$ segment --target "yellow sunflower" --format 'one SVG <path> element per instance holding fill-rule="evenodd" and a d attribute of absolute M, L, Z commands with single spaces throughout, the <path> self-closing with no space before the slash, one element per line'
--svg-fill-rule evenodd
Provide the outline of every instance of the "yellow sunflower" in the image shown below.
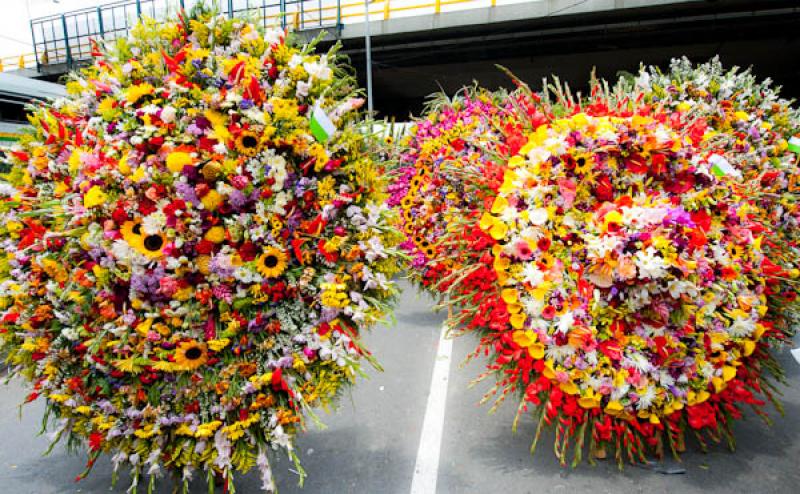
<path fill-rule="evenodd" d="M 237 151 L 241 154 L 248 156 L 254 156 L 259 152 L 261 145 L 258 137 L 255 133 L 248 131 L 243 131 L 237 136 L 235 143 Z"/>
<path fill-rule="evenodd" d="M 125 221 L 120 229 L 123 239 L 134 249 L 141 252 L 143 248 L 142 244 L 143 240 L 141 234 L 141 223 L 138 221 Z"/>
<path fill-rule="evenodd" d="M 585 154 L 581 154 L 576 157 L 575 173 L 581 175 L 585 175 L 591 171 L 594 166 L 593 158 L 589 155 Z"/>
<path fill-rule="evenodd" d="M 266 278 L 274 278 L 279 276 L 286 270 L 288 258 L 285 252 L 275 247 L 270 246 L 261 256 L 257 258 L 257 271 Z"/>
<path fill-rule="evenodd" d="M 190 371 L 196 369 L 206 363 L 208 357 L 206 344 L 195 341 L 187 341 L 179 344 L 176 350 L 175 357 L 175 367 L 180 370 Z"/>
<path fill-rule="evenodd" d="M 166 243 L 166 238 L 164 234 L 160 233 L 143 236 L 139 236 L 140 240 L 135 244 L 130 244 L 138 251 L 147 257 L 155 259 L 161 257 L 163 254 L 163 248 Z"/>

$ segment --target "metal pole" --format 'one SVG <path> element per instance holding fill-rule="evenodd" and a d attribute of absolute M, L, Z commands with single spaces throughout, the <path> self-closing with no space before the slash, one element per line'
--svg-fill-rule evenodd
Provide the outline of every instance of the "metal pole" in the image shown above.
<path fill-rule="evenodd" d="M 67 25 L 66 18 L 64 14 L 61 15 L 65 46 L 66 62 L 68 68 L 72 68 L 72 60 L 71 51 L 69 43 L 69 38 L 67 29 Z"/>
<path fill-rule="evenodd" d="M 228 14 L 229 18 L 233 18 L 234 12 L 233 4 L 233 0 L 228 0 Z"/>
<path fill-rule="evenodd" d="M 136 0 L 136 6 L 137 18 L 141 18 L 142 12 L 141 2 L 140 0 Z"/>
<path fill-rule="evenodd" d="M 373 109 L 372 80 L 372 70 L 371 45 L 369 11 L 369 0 L 365 0 L 365 40 L 366 62 L 367 95 L 367 101 L 369 118 L 372 118 Z"/>
<path fill-rule="evenodd" d="M 34 25 L 31 19 L 29 21 L 30 29 L 33 49 L 34 49 L 35 60 L 36 60 L 37 71 L 41 71 L 41 66 L 38 54 L 38 51 L 34 29 Z M 30 15 L 29 18 L 30 19 Z"/>
<path fill-rule="evenodd" d="M 98 22 L 98 27 L 101 38 L 104 38 L 105 33 L 101 8 L 98 6 L 96 10 L 97 10 Z"/>

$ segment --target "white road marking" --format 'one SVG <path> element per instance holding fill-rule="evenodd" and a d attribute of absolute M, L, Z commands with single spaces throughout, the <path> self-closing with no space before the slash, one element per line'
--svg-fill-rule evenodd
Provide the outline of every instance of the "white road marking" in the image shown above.
<path fill-rule="evenodd" d="M 411 487 L 411 494 L 435 494 L 436 490 L 442 436 L 444 423 L 453 341 L 446 338 L 447 326 L 443 323 L 439 339 L 438 347 L 433 370 L 429 395 L 427 403 Z"/>

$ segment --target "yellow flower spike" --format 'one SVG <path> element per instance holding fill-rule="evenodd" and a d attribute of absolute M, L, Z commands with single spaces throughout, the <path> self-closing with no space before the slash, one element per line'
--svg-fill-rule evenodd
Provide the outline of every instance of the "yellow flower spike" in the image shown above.
<path fill-rule="evenodd" d="M 535 332 L 531 330 L 517 330 L 512 333 L 512 339 L 515 343 L 521 347 L 526 348 L 533 344 L 538 338 Z"/>
<path fill-rule="evenodd" d="M 507 304 L 507 309 L 510 314 L 515 314 L 521 312 L 523 307 L 520 304 L 516 303 L 510 303 L 512 304 Z"/>
<path fill-rule="evenodd" d="M 725 382 L 728 382 L 733 379 L 736 375 L 736 368 L 733 366 L 723 366 L 723 378 Z"/>
<path fill-rule="evenodd" d="M 493 239 L 497 240 L 501 240 L 505 238 L 507 234 L 508 230 L 508 226 L 504 223 L 498 221 L 492 226 L 489 232 Z"/>
<path fill-rule="evenodd" d="M 140 166 L 134 172 L 131 176 L 131 180 L 135 182 L 139 182 L 143 180 L 145 177 L 146 171 L 144 167 Z"/>
<path fill-rule="evenodd" d="M 616 371 L 614 375 L 614 386 L 618 388 L 624 385 L 625 381 L 628 376 L 628 371 L 625 369 L 621 369 Z"/>
<path fill-rule="evenodd" d="M 149 318 L 144 321 L 138 324 L 135 329 L 136 332 L 143 337 L 146 337 L 150 330 L 154 321 L 152 318 Z"/>
<path fill-rule="evenodd" d="M 494 269 L 496 269 L 497 281 L 500 286 L 505 286 L 507 281 L 508 281 L 509 277 L 508 273 L 504 270 L 497 270 L 497 268 Z"/>
<path fill-rule="evenodd" d="M 661 423 L 661 422 L 657 415 L 655 414 L 651 414 L 649 418 L 649 422 L 654 425 L 657 425 Z"/>
<path fill-rule="evenodd" d="M 479 226 L 483 230 L 489 230 L 495 223 L 498 220 L 488 212 L 484 212 L 480 220 Z"/>
<path fill-rule="evenodd" d="M 579 389 L 577 385 L 572 381 L 568 381 L 560 384 L 560 389 L 565 393 L 571 395 L 575 395 L 579 393 Z"/>
<path fill-rule="evenodd" d="M 505 194 L 514 193 L 515 189 L 514 183 L 518 178 L 517 174 L 510 170 L 507 170 L 504 175 L 504 180 L 502 186 L 497 190 L 501 194 Z"/>
<path fill-rule="evenodd" d="M 745 356 L 749 356 L 754 352 L 755 348 L 756 345 L 754 341 L 747 339 L 742 342 L 743 355 Z"/>
<path fill-rule="evenodd" d="M 624 410 L 624 406 L 618 401 L 614 400 L 609 402 L 604 409 L 604 412 L 612 416 L 616 416 Z"/>
<path fill-rule="evenodd" d="M 527 316 L 523 313 L 518 313 L 510 316 L 510 322 L 512 327 L 516 329 L 520 329 L 524 327 L 524 325 Z"/>
<path fill-rule="evenodd" d="M 531 357 L 538 360 L 543 358 L 545 354 L 545 346 L 541 342 L 537 342 L 528 347 L 528 352 Z"/>
<path fill-rule="evenodd" d="M 511 157 L 508 162 L 508 167 L 511 168 L 516 168 L 523 165 L 525 163 L 525 159 L 523 156 L 519 155 L 514 155 L 516 156 Z"/>
<path fill-rule="evenodd" d="M 496 214 L 500 214 L 508 208 L 509 206 L 508 200 L 504 196 L 500 195 L 495 198 L 491 209 L 491 213 Z"/>
<path fill-rule="evenodd" d="M 713 377 L 711 381 L 712 385 L 714 386 L 716 394 L 717 393 L 719 393 L 725 389 L 727 385 L 721 378 L 717 377 Z"/>
<path fill-rule="evenodd" d="M 591 388 L 589 391 L 590 395 L 582 397 L 578 399 L 578 404 L 583 408 L 587 409 L 600 408 L 600 397 L 597 397 Z"/>
<path fill-rule="evenodd" d="M 762 336 L 766 330 L 766 327 L 759 323 L 757 323 L 754 330 L 753 335 L 752 337 L 754 341 L 758 341 Z"/>
<path fill-rule="evenodd" d="M 514 288 L 508 288 L 502 290 L 501 295 L 502 298 L 506 304 L 513 304 L 519 301 L 519 292 Z"/>

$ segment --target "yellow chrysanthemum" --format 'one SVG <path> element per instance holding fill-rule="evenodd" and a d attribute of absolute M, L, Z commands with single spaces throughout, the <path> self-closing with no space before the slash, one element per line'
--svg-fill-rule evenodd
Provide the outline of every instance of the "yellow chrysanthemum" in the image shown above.
<path fill-rule="evenodd" d="M 89 190 L 84 196 L 83 201 L 85 208 L 90 208 L 104 204 L 108 200 L 108 195 L 103 191 L 101 187 L 97 186 L 92 186 Z"/>
<path fill-rule="evenodd" d="M 216 210 L 220 206 L 223 201 L 223 196 L 215 190 L 210 190 L 206 195 L 201 198 L 201 202 L 207 210 L 212 211 Z"/>
<path fill-rule="evenodd" d="M 190 165 L 193 163 L 193 159 L 190 154 L 182 151 L 176 151 L 169 154 L 166 159 L 166 165 L 169 170 L 174 173 L 180 173 L 186 165 Z"/>
<path fill-rule="evenodd" d="M 214 226 L 209 229 L 205 234 L 204 238 L 209 241 L 216 244 L 223 242 L 225 239 L 225 229 L 220 226 Z"/>

